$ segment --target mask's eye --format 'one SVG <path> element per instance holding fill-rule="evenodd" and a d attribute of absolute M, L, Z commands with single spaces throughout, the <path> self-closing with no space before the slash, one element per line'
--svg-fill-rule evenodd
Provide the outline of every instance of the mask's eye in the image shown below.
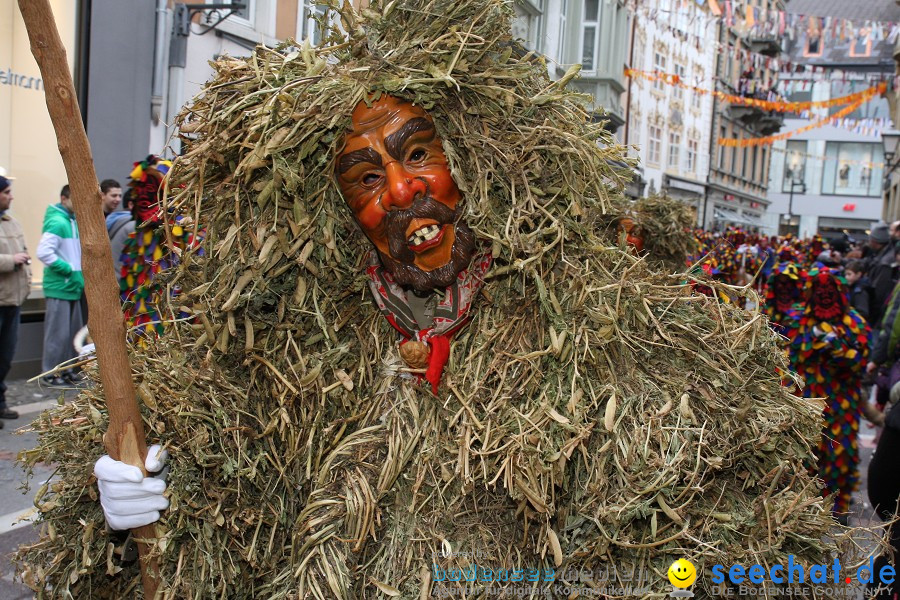
<path fill-rule="evenodd" d="M 380 175 L 373 173 L 368 173 L 363 176 L 362 180 L 363 184 L 368 185 L 373 185 L 380 180 Z"/>
<path fill-rule="evenodd" d="M 423 160 L 426 156 L 425 150 L 421 149 L 415 149 L 410 155 L 409 160 L 413 162 L 417 162 Z"/>

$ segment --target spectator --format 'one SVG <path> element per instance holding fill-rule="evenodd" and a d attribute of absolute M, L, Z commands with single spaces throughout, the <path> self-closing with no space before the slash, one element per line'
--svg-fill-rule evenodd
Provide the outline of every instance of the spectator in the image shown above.
<path fill-rule="evenodd" d="M 865 276 L 865 264 L 859 260 L 855 260 L 848 263 L 844 270 L 844 275 L 848 284 L 851 306 L 855 309 L 868 321 L 870 315 L 869 311 L 870 299 L 869 279 Z"/>
<path fill-rule="evenodd" d="M 0 419 L 18 419 L 18 413 L 8 408 L 5 396 L 6 389 L 5 378 L 9 372 L 16 347 L 21 305 L 29 293 L 31 280 L 30 258 L 26 251 L 23 231 L 19 222 L 8 214 L 13 197 L 10 179 L 0 175 Z M 0 421 L 0 429 L 4 422 Z"/>
<path fill-rule="evenodd" d="M 867 270 L 871 285 L 871 293 L 869 310 L 873 327 L 879 327 L 885 308 L 886 303 L 894 287 L 894 248 L 891 242 L 891 236 L 887 225 L 882 224 L 874 227 L 871 231 L 869 242 L 869 247 L 872 251 Z"/>
<path fill-rule="evenodd" d="M 114 271 L 117 278 L 121 280 L 122 262 L 122 255 L 125 244 L 129 237 L 135 230 L 135 221 L 132 215 L 132 210 L 133 206 L 131 190 L 130 189 L 124 194 L 122 205 L 120 209 L 108 215 L 106 221 L 107 230 L 110 239 L 112 256 L 114 264 Z"/>
<path fill-rule="evenodd" d="M 83 325 L 81 302 L 84 284 L 81 266 L 81 251 L 79 234 L 73 211 L 69 187 L 65 184 L 60 193 L 60 203 L 50 206 L 45 213 L 42 235 L 36 254 L 46 267 L 44 271 L 44 292 L 46 299 L 42 369 L 47 372 L 76 356 L 73 344 L 74 337 Z M 78 376 L 70 370 L 65 370 L 62 375 L 44 376 L 43 381 L 49 385 L 60 385 L 77 382 Z"/>
<path fill-rule="evenodd" d="M 890 234 L 893 242 L 900 242 L 900 220 L 891 223 L 889 229 Z"/>
<path fill-rule="evenodd" d="M 896 570 L 900 556 L 900 524 L 894 519 L 900 506 L 900 477 L 896 476 L 900 468 L 900 402 L 895 401 L 896 394 L 892 393 L 891 400 L 896 402 L 885 417 L 884 427 L 869 466 L 867 484 L 869 499 L 876 513 L 884 521 L 888 523 L 885 532 L 885 540 L 890 548 L 875 559 L 873 572 L 880 573 L 885 566 L 890 565 Z M 896 600 L 896 591 L 881 591 L 876 595 L 866 595 L 872 599 Z M 878 583 L 869 583 L 868 587 L 871 591 Z"/>
<path fill-rule="evenodd" d="M 100 185 L 102 206 L 104 215 L 108 216 L 112 213 L 117 210 L 122 200 L 122 191 L 121 184 L 113 179 L 104 179 Z"/>

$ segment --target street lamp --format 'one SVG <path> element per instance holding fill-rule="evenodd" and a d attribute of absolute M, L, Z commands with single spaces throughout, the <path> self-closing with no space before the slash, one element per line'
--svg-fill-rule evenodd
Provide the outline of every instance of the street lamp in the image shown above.
<path fill-rule="evenodd" d="M 885 169 L 883 175 L 883 218 L 889 222 L 893 219 L 894 207 L 892 205 L 892 198 L 895 194 L 891 184 L 892 179 L 891 175 L 900 160 L 896 161 L 893 160 L 897 153 L 898 143 L 900 143 L 900 131 L 894 130 L 887 130 L 882 132 L 882 141 L 884 149 L 884 157 Z"/>
<path fill-rule="evenodd" d="M 898 145 L 900 142 L 900 131 L 894 130 L 887 130 L 882 132 L 882 141 L 884 149 L 884 157 L 886 165 L 890 165 L 896 153 Z M 894 167 L 895 165 L 890 167 L 888 174 Z"/>
<path fill-rule="evenodd" d="M 805 194 L 806 190 L 805 181 L 792 179 L 790 182 L 789 205 L 788 214 L 786 215 L 789 220 L 792 216 L 792 208 L 794 191 L 795 187 L 799 189 L 801 194 Z"/>

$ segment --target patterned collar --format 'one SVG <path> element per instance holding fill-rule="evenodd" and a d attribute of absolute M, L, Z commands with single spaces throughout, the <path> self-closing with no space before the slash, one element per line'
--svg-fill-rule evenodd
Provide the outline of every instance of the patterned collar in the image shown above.
<path fill-rule="evenodd" d="M 484 281 L 484 276 L 492 263 L 492 256 L 489 250 L 475 258 L 471 266 L 459 273 L 456 280 L 444 290 L 444 295 L 435 308 L 432 326 L 421 330 L 407 298 L 407 292 L 395 282 L 393 276 L 384 269 L 374 252 L 370 254 L 370 261 L 375 261 L 366 269 L 370 289 L 379 308 L 390 324 L 406 338 L 425 342 L 430 335 L 442 335 L 451 336 L 463 326 L 470 318 L 468 312 Z"/>
<path fill-rule="evenodd" d="M 421 328 L 407 297 L 407 292 L 396 283 L 392 275 L 384 269 L 375 252 L 370 252 L 370 265 L 366 271 L 371 292 L 380 310 L 388 321 L 404 338 L 401 345 L 409 341 L 428 343 L 430 351 L 425 379 L 429 381 L 435 394 L 445 365 L 449 358 L 449 341 L 471 318 L 469 311 L 483 284 L 485 275 L 492 262 L 491 251 L 487 250 L 474 259 L 470 267 L 460 272 L 454 282 L 444 290 L 443 298 L 435 306 L 430 327 Z"/>

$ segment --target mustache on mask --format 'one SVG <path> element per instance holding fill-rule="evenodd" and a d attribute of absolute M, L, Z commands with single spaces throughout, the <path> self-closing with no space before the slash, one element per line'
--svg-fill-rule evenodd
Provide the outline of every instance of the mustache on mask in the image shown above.
<path fill-rule="evenodd" d="M 435 221 L 440 225 L 455 223 L 458 212 L 436 200 L 428 194 L 417 200 L 407 209 L 391 211 L 384 216 L 384 224 L 391 256 L 395 259 L 402 262 L 411 262 L 416 255 L 408 246 L 406 232 L 410 223 L 414 219 L 430 219 Z"/>

